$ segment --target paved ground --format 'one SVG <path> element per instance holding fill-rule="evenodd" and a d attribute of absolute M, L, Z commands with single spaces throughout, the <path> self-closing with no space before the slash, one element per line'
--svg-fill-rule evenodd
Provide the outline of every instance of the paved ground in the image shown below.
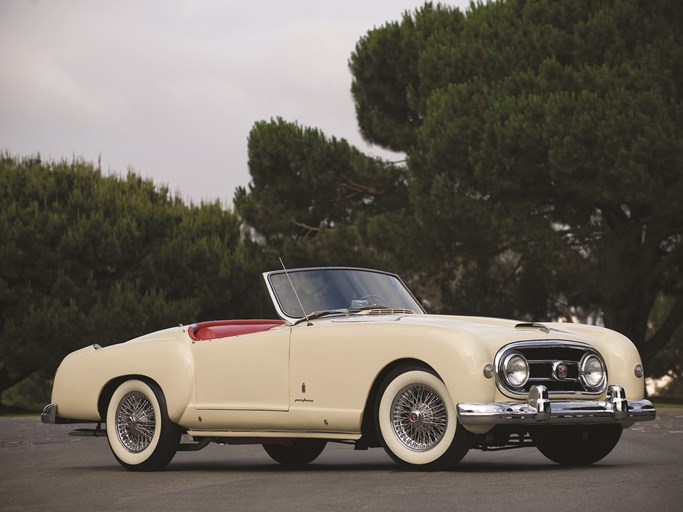
<path fill-rule="evenodd" d="M 439 473 L 409 473 L 399 470 L 380 448 L 358 453 L 346 445 L 329 445 L 319 459 L 304 469 L 289 472 L 271 461 L 259 446 L 232 447 L 211 445 L 201 452 L 180 452 L 165 471 L 156 473 L 132 473 L 121 469 L 112 457 L 105 439 L 67 437 L 70 426 L 41 425 L 36 417 L 0 418 L 0 511 L 151 510 L 192 512 L 196 510 L 228 511 L 389 510 L 442 510 L 571 511 L 575 510 L 679 512 L 683 498 L 683 409 L 659 409 L 657 420 L 626 431 L 616 449 L 600 463 L 586 468 L 563 468 L 548 461 L 534 449 L 484 453 L 471 450 L 455 471 Z"/>

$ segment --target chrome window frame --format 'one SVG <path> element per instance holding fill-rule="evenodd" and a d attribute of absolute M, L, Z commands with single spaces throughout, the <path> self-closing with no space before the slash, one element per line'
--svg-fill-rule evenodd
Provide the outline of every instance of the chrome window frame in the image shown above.
<path fill-rule="evenodd" d="M 285 269 L 266 272 L 262 274 L 272 302 L 277 314 L 290 325 L 296 324 L 306 317 L 303 316 L 299 317 L 288 315 L 284 310 L 275 291 L 270 278 L 274 275 L 292 274 L 300 272 L 315 271 L 357 271 L 385 275 L 396 279 L 420 309 L 414 313 L 423 314 L 427 314 L 421 304 L 398 275 L 393 273 L 372 269 L 356 267 L 306 267 L 302 268 Z M 306 311 L 308 315 L 314 311 Z"/>

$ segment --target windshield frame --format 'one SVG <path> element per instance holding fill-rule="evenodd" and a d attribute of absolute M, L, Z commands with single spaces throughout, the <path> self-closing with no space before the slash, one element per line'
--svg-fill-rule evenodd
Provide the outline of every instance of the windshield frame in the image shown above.
<path fill-rule="evenodd" d="M 289 324 L 295 324 L 306 319 L 306 315 L 310 316 L 323 310 L 329 310 L 338 314 L 351 314 L 361 311 L 361 307 L 357 310 L 346 308 L 316 308 L 310 311 L 306 308 L 303 315 L 295 315 L 284 306 L 273 281 L 275 277 L 286 276 L 287 280 L 285 287 L 291 290 L 290 279 L 300 273 L 313 272 L 332 272 L 341 271 L 367 273 L 377 276 L 385 276 L 394 280 L 393 284 L 406 294 L 406 299 L 412 300 L 410 310 L 417 314 L 425 314 L 424 308 L 397 274 L 372 269 L 352 267 L 308 267 L 264 272 L 263 276 L 274 307 L 278 315 Z M 295 290 L 302 302 L 307 303 L 306 297 L 299 296 L 304 292 L 295 286 Z M 389 308 L 396 306 L 391 304 L 381 304 Z M 301 306 L 297 304 L 297 309 L 302 310 Z"/>

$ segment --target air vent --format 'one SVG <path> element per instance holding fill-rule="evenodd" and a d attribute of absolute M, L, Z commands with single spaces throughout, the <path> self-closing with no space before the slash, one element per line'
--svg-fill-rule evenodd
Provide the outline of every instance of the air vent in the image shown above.
<path fill-rule="evenodd" d="M 371 315 L 375 316 L 411 314 L 415 314 L 412 310 L 392 308 L 378 308 L 372 309 L 362 310 L 359 314 Z"/>

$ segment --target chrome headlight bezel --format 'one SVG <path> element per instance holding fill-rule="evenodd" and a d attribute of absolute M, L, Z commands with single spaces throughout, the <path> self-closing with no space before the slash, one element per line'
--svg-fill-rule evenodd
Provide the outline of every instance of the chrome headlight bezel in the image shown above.
<path fill-rule="evenodd" d="M 501 361 L 500 366 L 500 373 L 509 387 L 515 390 L 519 390 L 523 389 L 529 378 L 530 372 L 528 361 L 526 359 L 519 351 L 509 351 Z"/>
<path fill-rule="evenodd" d="M 582 384 L 587 391 L 599 391 L 605 387 L 607 376 L 605 365 L 601 357 L 600 357 L 595 353 L 585 353 L 579 364 L 579 378 Z"/>

